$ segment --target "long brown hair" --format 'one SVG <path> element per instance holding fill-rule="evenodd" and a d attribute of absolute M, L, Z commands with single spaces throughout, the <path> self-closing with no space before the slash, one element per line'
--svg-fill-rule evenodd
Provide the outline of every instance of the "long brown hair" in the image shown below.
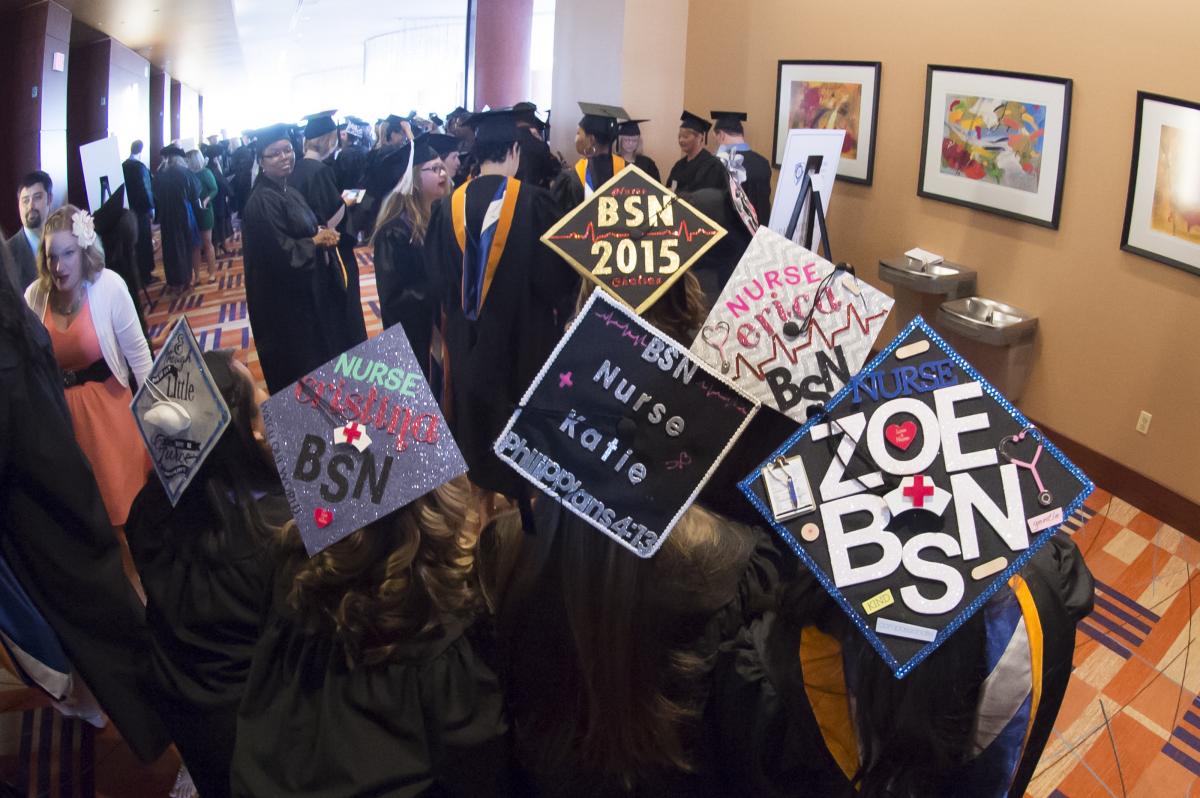
<path fill-rule="evenodd" d="M 479 526 L 471 505 L 470 484 L 461 476 L 308 558 L 292 522 L 283 532 L 291 584 L 286 605 L 310 631 L 333 636 L 342 644 L 349 666 L 374 665 L 388 661 L 402 644 L 435 636 L 445 623 L 472 618 L 483 606 L 476 575 L 474 550 Z"/>
<path fill-rule="evenodd" d="M 374 245 L 378 235 L 390 227 L 401 222 L 407 223 L 410 231 L 410 240 L 413 244 L 422 245 L 428 227 L 430 214 L 423 197 L 419 175 L 414 175 L 412 193 L 406 194 L 396 190 L 391 191 L 383 201 L 370 244 Z M 413 170 L 420 168 L 414 164 Z"/>
<path fill-rule="evenodd" d="M 64 231 L 73 234 L 73 216 L 81 210 L 72 204 L 65 204 L 47 217 L 43 230 L 41 242 L 37 252 L 37 280 L 39 287 L 49 293 L 53 283 L 48 266 L 48 251 L 53 234 Z M 105 267 L 105 257 L 98 233 L 92 246 L 85 247 L 80 243 L 80 250 L 83 261 L 83 280 L 92 281 Z"/>
<path fill-rule="evenodd" d="M 521 551 L 512 558 L 511 579 L 500 573 L 501 634 L 505 645 L 518 745 L 525 765 L 549 778 L 567 772 L 597 774 L 630 787 L 644 775 L 662 770 L 689 771 L 695 766 L 688 755 L 706 693 L 703 677 L 711 664 L 695 645 L 711 615 L 732 599 L 755 544 L 749 531 L 695 505 L 688 510 L 653 559 L 640 559 L 550 501 L 537 506 L 537 534 L 523 537 L 513 516 L 501 517 L 489 532 L 491 552 L 516 545 Z"/>

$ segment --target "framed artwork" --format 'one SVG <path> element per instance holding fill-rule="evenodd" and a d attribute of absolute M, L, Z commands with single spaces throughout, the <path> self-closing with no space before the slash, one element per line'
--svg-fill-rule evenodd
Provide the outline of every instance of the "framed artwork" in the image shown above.
<path fill-rule="evenodd" d="M 1131 171 L 1121 249 L 1200 275 L 1200 104 L 1144 92 L 1138 92 Z"/>
<path fill-rule="evenodd" d="M 918 195 L 957 204 L 1052 228 L 1058 229 L 1066 164 L 1072 87 L 1071 79 L 992 70 L 930 65 L 928 69 Z"/>
<path fill-rule="evenodd" d="M 789 129 L 830 129 L 846 131 L 837 179 L 868 185 L 872 183 L 881 72 L 881 62 L 805 60 L 780 60 L 778 64 L 776 119 L 772 160 L 777 168 L 782 164 Z"/>

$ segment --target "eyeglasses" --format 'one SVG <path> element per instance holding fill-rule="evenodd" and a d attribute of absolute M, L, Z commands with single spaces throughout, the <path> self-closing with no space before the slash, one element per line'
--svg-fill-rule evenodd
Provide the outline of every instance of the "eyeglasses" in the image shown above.
<path fill-rule="evenodd" d="M 263 160 L 274 159 L 284 158 L 285 156 L 294 155 L 294 149 L 290 147 L 272 152 L 264 152 L 262 156 Z"/>
<path fill-rule="evenodd" d="M 441 164 L 430 166 L 431 167 L 422 167 L 419 171 L 437 174 L 448 174 L 447 168 Z"/>

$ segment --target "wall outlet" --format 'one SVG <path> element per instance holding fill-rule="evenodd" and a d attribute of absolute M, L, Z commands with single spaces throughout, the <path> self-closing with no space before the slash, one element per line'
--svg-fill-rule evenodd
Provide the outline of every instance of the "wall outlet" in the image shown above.
<path fill-rule="evenodd" d="M 1141 411 L 1138 418 L 1135 428 L 1137 432 L 1147 436 L 1151 424 L 1152 416 L 1149 412 Z"/>

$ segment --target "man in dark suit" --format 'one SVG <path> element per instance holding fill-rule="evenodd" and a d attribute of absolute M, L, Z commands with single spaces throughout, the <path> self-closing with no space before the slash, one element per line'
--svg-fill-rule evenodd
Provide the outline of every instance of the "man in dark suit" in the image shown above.
<path fill-rule="evenodd" d="M 11 256 L 9 272 L 9 278 L 18 291 L 23 293 L 26 287 L 36 279 L 36 254 L 41 242 L 43 226 L 52 202 L 52 182 L 50 176 L 42 171 L 32 171 L 21 180 L 18 191 L 18 199 L 22 228 L 5 242 Z"/>
<path fill-rule="evenodd" d="M 131 145 L 130 156 L 122 165 L 129 208 L 137 215 L 138 235 L 136 247 L 137 268 L 143 286 L 151 282 L 154 265 L 152 222 L 154 209 L 154 201 L 150 170 L 138 157 L 143 149 L 143 141 L 136 140 Z"/>

